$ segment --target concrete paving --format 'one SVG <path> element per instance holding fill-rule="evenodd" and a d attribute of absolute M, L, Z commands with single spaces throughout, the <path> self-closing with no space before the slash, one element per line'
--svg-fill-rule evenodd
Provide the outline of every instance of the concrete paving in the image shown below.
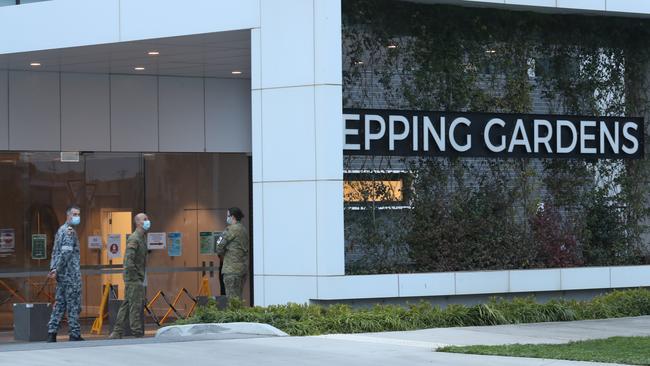
<path fill-rule="evenodd" d="M 390 340 L 425 342 L 431 347 L 436 348 L 448 345 L 484 345 L 521 344 L 556 344 L 582 340 L 607 338 L 617 336 L 650 336 L 650 316 L 625 318 L 563 322 L 541 323 L 479 327 L 438 328 L 401 332 L 391 332 L 344 335 L 330 335 L 325 337 L 353 340 L 357 337 L 364 339 L 369 337 Z"/>
<path fill-rule="evenodd" d="M 220 363 L 243 365 L 352 365 L 359 366 L 383 364 L 400 366 L 425 364 L 467 366 L 562 366 L 595 365 L 600 364 L 567 361 L 453 354 L 434 352 L 434 348 L 444 344 L 458 344 L 561 343 L 573 340 L 603 338 L 615 336 L 650 335 L 650 316 L 607 320 L 480 327 L 433 329 L 404 332 L 394 332 L 348 335 L 333 335 L 310 337 L 261 337 L 250 335 L 222 335 L 227 338 L 207 340 L 175 341 L 171 339 L 124 339 L 116 341 L 97 341 L 54 344 L 34 343 L 19 345 L 0 345 L 0 365 L 40 365 L 57 366 L 90 365 L 182 365 L 189 360 L 196 366 Z"/>

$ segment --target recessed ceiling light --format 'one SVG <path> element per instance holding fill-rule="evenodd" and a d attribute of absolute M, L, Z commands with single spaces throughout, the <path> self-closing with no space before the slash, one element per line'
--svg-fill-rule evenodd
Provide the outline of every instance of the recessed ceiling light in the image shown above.
<path fill-rule="evenodd" d="M 398 46 L 395 44 L 389 44 L 387 47 L 387 48 L 392 49 L 396 49 Z"/>
<path fill-rule="evenodd" d="M 137 71 L 144 71 L 145 69 L 145 67 L 134 67 L 134 70 Z"/>
<path fill-rule="evenodd" d="M 158 51 L 150 51 L 149 50 L 148 55 L 155 56 L 159 55 L 161 53 Z"/>
<path fill-rule="evenodd" d="M 32 62 L 31 61 L 30 66 L 35 67 L 40 67 L 41 65 L 41 63 L 39 62 Z"/>
<path fill-rule="evenodd" d="M 236 71 L 232 71 L 231 74 L 235 75 L 239 75 L 242 74 L 242 71 L 234 70 Z"/>
<path fill-rule="evenodd" d="M 491 54 L 493 54 L 497 52 L 497 51 L 493 49 L 488 49 L 490 50 L 486 50 L 486 53 Z"/>
<path fill-rule="evenodd" d="M 355 60 L 354 63 L 356 65 L 363 65 L 364 63 L 363 61 L 359 60 Z"/>

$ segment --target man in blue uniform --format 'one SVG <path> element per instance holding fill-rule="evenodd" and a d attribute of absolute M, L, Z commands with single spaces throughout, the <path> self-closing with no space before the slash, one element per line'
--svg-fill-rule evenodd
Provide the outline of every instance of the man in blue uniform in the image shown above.
<path fill-rule="evenodd" d="M 49 277 L 57 279 L 55 303 L 48 326 L 48 342 L 55 342 L 61 319 L 66 311 L 69 325 L 69 341 L 83 341 L 80 331 L 79 317 L 81 310 L 81 283 L 80 260 L 80 245 L 75 229 L 80 223 L 80 207 L 71 204 L 66 211 L 66 221 L 58 230 L 55 237 L 51 260 Z"/>

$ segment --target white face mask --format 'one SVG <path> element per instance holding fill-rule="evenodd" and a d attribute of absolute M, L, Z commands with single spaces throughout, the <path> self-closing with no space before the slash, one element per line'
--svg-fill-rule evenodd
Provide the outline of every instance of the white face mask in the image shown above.
<path fill-rule="evenodd" d="M 232 223 L 232 216 L 228 216 L 226 221 L 228 225 L 231 225 Z"/>

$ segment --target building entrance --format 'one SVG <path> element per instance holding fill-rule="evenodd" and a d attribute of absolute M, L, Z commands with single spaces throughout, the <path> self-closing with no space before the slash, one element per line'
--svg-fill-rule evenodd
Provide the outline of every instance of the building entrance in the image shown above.
<path fill-rule="evenodd" d="M 102 295 L 102 287 L 108 282 L 117 287 L 118 298 L 124 297 L 123 264 L 127 236 L 133 232 L 133 216 L 146 211 L 152 223 L 151 233 L 160 244 L 150 250 L 147 262 L 147 296 L 150 300 L 160 289 L 170 298 L 184 288 L 194 295 L 198 292 L 203 277 L 208 278 L 212 294 L 218 294 L 221 290 L 218 278 L 219 259 L 205 238 L 224 229 L 227 208 L 237 206 L 245 212 L 244 224 L 250 228 L 249 201 L 249 157 L 244 154 L 204 153 L 82 153 L 77 161 L 62 161 L 60 152 L 16 152 L 0 154 L 0 200 L 3 204 L 0 213 L 0 281 L 0 328 L 12 328 L 12 304 L 18 302 L 53 302 L 54 282 L 46 280 L 54 237 L 57 229 L 65 220 L 65 208 L 72 203 L 80 205 L 82 221 L 77 230 L 81 248 L 82 282 L 82 316 L 91 319 L 97 316 Z M 192 304 L 187 297 L 176 306 L 180 314 L 187 314 Z M 167 308 L 161 300 L 153 309 L 160 316 Z M 245 300 L 250 302 L 250 284 L 245 289 Z"/>

